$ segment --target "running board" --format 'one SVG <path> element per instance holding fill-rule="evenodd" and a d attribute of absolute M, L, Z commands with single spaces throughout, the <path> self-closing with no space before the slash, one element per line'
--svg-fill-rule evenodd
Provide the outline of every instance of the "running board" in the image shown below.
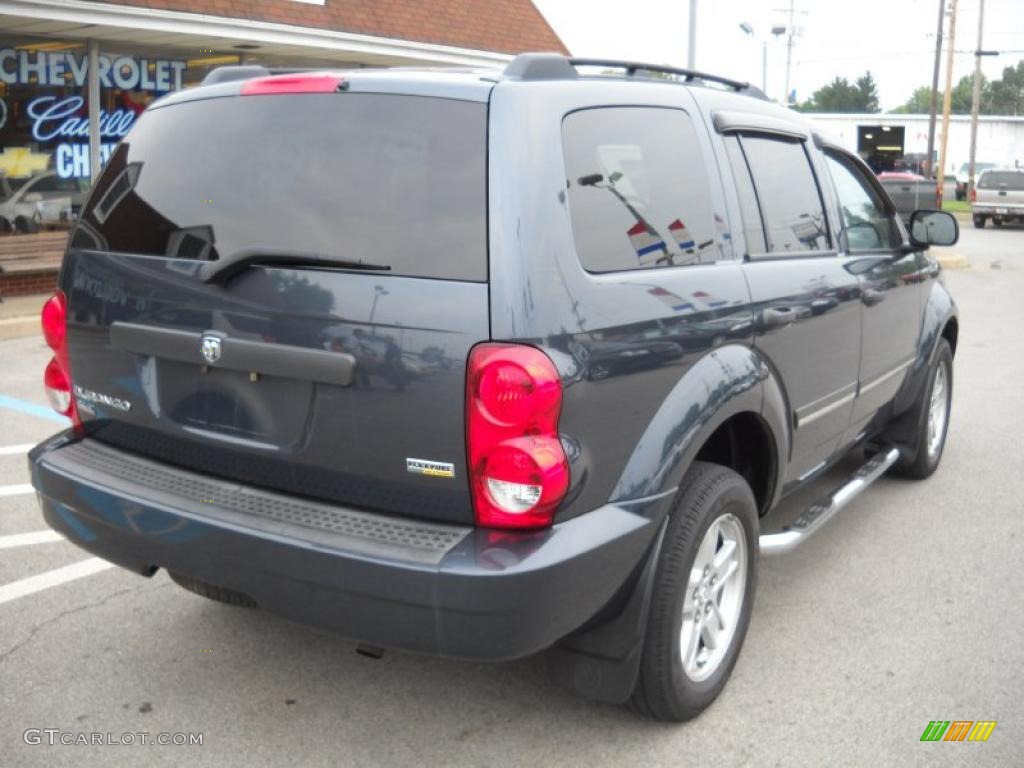
<path fill-rule="evenodd" d="M 899 458 L 900 454 L 898 448 L 891 448 L 887 451 L 878 453 L 856 471 L 846 483 L 827 496 L 812 505 L 780 533 L 761 535 L 759 539 L 760 552 L 764 554 L 776 554 L 789 552 L 805 541 L 890 468 Z"/>

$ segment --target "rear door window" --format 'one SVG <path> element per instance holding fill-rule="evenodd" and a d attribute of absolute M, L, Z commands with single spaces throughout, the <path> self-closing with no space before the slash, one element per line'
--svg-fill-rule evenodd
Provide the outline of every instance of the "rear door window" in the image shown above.
<path fill-rule="evenodd" d="M 591 272 L 608 272 L 710 263 L 733 258 L 724 213 L 714 210 L 710 176 L 693 122 L 685 111 L 669 108 L 611 107 L 581 110 L 568 115 L 563 122 L 563 140 L 571 221 L 577 253 L 584 267 Z"/>
<path fill-rule="evenodd" d="M 755 135 L 746 135 L 741 138 L 741 144 L 752 178 L 763 219 L 768 253 L 774 256 L 825 251 L 831 247 L 820 191 L 802 141 Z"/>
<path fill-rule="evenodd" d="M 487 277 L 486 216 L 486 105 L 440 98 L 345 93 L 213 98 L 159 107 L 146 112 L 113 154 L 91 198 L 73 245 L 134 254 L 215 260 L 252 249 L 323 254 L 347 260 L 389 265 L 392 271 L 380 274 L 481 281 Z"/>

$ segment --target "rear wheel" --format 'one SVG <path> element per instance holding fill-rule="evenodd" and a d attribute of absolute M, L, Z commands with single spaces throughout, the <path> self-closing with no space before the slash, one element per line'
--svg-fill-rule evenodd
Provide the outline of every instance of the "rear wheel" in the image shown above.
<path fill-rule="evenodd" d="M 895 473 L 914 479 L 928 478 L 938 467 L 945 446 L 951 409 L 953 378 L 953 355 L 948 341 L 943 338 L 939 343 L 927 380 L 927 385 L 918 406 L 917 431 L 913 447 L 915 456 L 913 462 L 899 463 L 894 468 Z"/>
<path fill-rule="evenodd" d="M 214 601 L 244 607 L 258 607 L 257 603 L 244 593 L 210 584 L 178 573 L 167 571 L 170 578 L 181 587 L 193 593 Z"/>
<path fill-rule="evenodd" d="M 696 461 L 685 477 L 668 524 L 657 567 L 639 677 L 630 703 L 641 713 L 660 720 L 677 721 L 692 719 L 711 704 L 723 689 L 737 659 L 748 627 L 756 581 L 758 519 L 756 502 L 745 480 L 729 468 Z"/>
<path fill-rule="evenodd" d="M 986 222 L 985 216 L 974 216 L 973 219 L 974 227 L 982 230 L 985 226 Z"/>

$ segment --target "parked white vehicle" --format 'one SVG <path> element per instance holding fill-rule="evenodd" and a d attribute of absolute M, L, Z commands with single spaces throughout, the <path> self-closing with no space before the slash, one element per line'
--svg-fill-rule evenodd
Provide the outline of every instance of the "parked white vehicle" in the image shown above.
<path fill-rule="evenodd" d="M 87 188 L 86 181 L 72 178 L 62 180 L 55 171 L 44 171 L 19 184 L 17 179 L 0 179 L 0 232 L 11 232 L 28 233 L 38 231 L 41 227 L 68 224 L 74 219 L 84 200 Z"/>
<path fill-rule="evenodd" d="M 1005 223 L 1013 222 L 1017 223 L 1024 222 L 1024 170 L 986 170 L 979 175 L 972 201 L 972 212 L 974 227 L 983 228 L 989 219 L 997 227 Z"/>
<path fill-rule="evenodd" d="M 966 200 L 970 180 L 969 167 L 969 163 L 963 163 L 956 175 L 956 200 Z M 985 162 L 975 162 L 975 182 L 977 183 L 978 176 L 984 171 L 998 167 L 997 163 Z"/>

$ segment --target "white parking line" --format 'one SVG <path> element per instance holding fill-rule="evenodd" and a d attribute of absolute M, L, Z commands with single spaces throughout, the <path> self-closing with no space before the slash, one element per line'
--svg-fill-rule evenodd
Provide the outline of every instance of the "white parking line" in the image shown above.
<path fill-rule="evenodd" d="M 24 454 L 33 448 L 35 444 L 29 443 L 27 444 L 19 444 L 7 446 L 0 446 L 0 455 L 11 455 Z"/>
<path fill-rule="evenodd" d="M 63 541 L 64 537 L 52 530 L 43 530 L 26 533 L 0 536 L 0 550 L 10 548 Z"/>
<path fill-rule="evenodd" d="M 35 492 L 33 485 L 25 483 L 27 484 L 19 484 L 3 486 L 0 486 L 0 497 L 31 494 Z"/>
<path fill-rule="evenodd" d="M 111 568 L 113 564 L 100 558 L 92 558 L 0 586 L 0 604 L 8 602 L 65 583 Z"/>

